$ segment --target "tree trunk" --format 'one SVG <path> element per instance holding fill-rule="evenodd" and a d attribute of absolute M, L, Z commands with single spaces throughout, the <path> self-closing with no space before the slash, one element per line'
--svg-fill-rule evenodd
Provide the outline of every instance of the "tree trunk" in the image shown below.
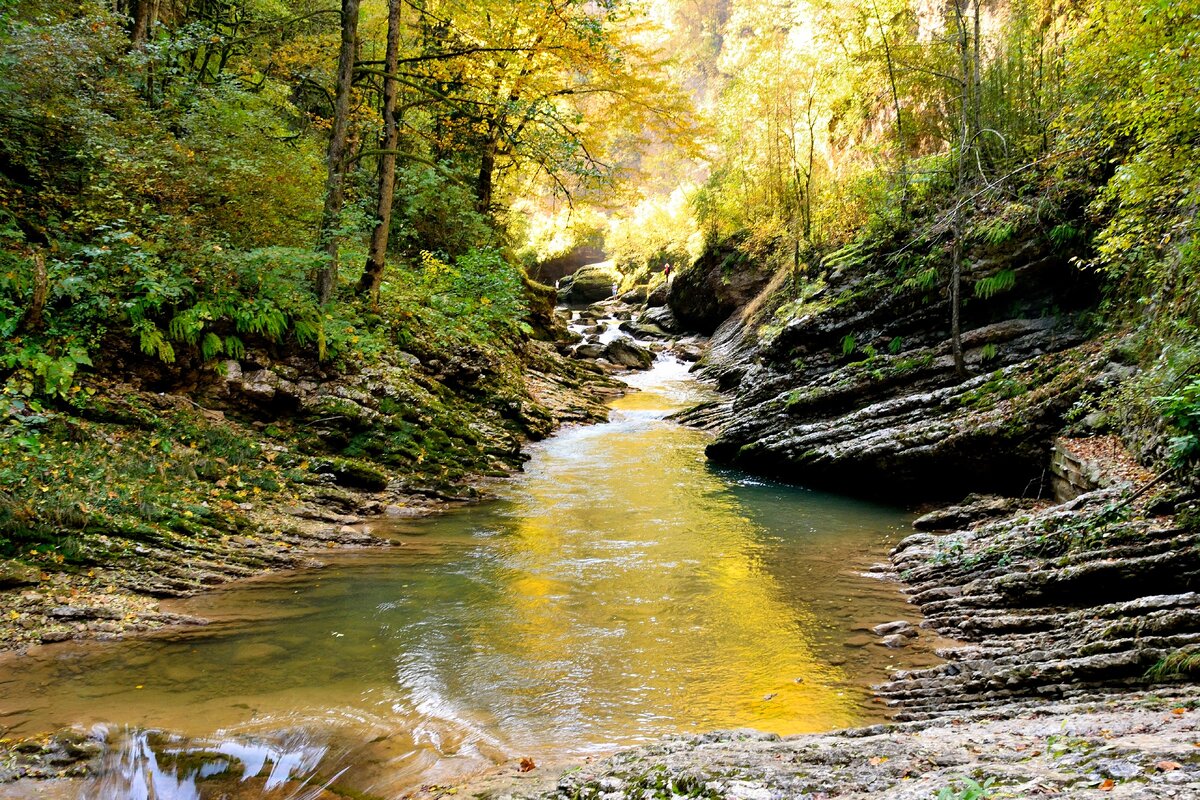
<path fill-rule="evenodd" d="M 136 0 L 133 10 L 133 26 L 130 36 L 132 47 L 137 48 L 145 44 L 148 40 L 157 11 L 159 0 Z"/>
<path fill-rule="evenodd" d="M 963 196 L 966 191 L 967 162 L 973 141 L 971 121 L 973 110 L 970 41 L 964 13 L 964 5 L 970 0 L 955 0 L 954 9 L 958 30 L 958 44 L 960 68 L 960 130 L 959 151 L 955 160 L 955 184 L 954 205 L 951 230 L 952 240 L 952 255 L 950 297 L 951 313 L 951 340 L 956 374 L 962 379 L 967 376 L 961 338 L 961 288 L 962 280 Z"/>
<path fill-rule="evenodd" d="M 44 327 L 44 311 L 48 296 L 48 279 L 44 255 L 39 252 L 33 254 L 32 259 L 34 267 L 33 280 L 33 290 L 30 303 L 20 323 L 19 330 L 26 332 L 38 332 Z"/>
<path fill-rule="evenodd" d="M 961 210 L 955 209 L 952 230 L 953 241 L 952 246 L 951 306 L 951 340 L 955 372 L 959 378 L 965 378 L 967 374 L 962 344 L 961 313 L 962 261 L 963 256 L 962 239 Z"/>
<path fill-rule="evenodd" d="M 485 215 L 489 214 L 492 206 L 494 187 L 494 179 L 497 145 L 495 138 L 495 134 L 490 131 L 488 137 L 484 143 L 476 187 L 476 207 L 478 212 Z"/>
<path fill-rule="evenodd" d="M 908 187 L 907 164 L 907 153 L 905 145 L 900 101 L 889 37 L 877 5 L 873 0 L 872 7 L 879 25 L 884 48 L 885 58 L 895 117 L 897 156 L 901 186 L 900 209 L 902 219 L 907 217 L 907 199 Z"/>
<path fill-rule="evenodd" d="M 973 67 L 972 83 L 973 119 L 973 126 L 974 135 L 978 136 L 983 129 L 982 124 L 982 90 L 981 67 L 981 17 L 980 0 L 974 0 L 973 10 L 974 14 Z"/>
<path fill-rule="evenodd" d="M 344 199 L 351 93 L 357 49 L 357 34 L 360 0 L 342 0 L 341 38 L 333 126 L 327 153 L 327 175 L 326 192 L 318 245 L 328 256 L 327 262 L 317 271 L 317 291 L 321 305 L 326 305 L 332 300 L 336 288 L 338 272 L 339 234 Z"/>
<path fill-rule="evenodd" d="M 383 115 L 384 131 L 379 169 L 377 214 L 378 220 L 372 235 L 365 266 L 358 287 L 358 293 L 369 297 L 373 305 L 378 305 L 378 295 L 384 272 L 389 239 L 394 195 L 399 129 L 396 111 L 399 86 L 394 77 L 398 71 L 401 28 L 401 0 L 388 0 L 388 24 L 385 72 L 383 87 Z"/>

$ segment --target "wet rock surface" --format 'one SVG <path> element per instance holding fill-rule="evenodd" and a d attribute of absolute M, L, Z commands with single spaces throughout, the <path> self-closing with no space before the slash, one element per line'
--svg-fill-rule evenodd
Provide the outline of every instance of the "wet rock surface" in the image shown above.
<path fill-rule="evenodd" d="M 714 460 L 785 474 L 790 480 L 827 486 L 869 487 L 874 495 L 947 496 L 981 488 L 1021 494 L 1040 482 L 1050 443 L 1067 410 L 1089 386 L 1089 377 L 1106 362 L 1107 348 L 1102 343 L 1084 342 L 1081 334 L 1049 321 L 1028 321 L 1031 332 L 1009 343 L 1012 362 L 960 381 L 954 375 L 948 342 L 909 357 L 913 361 L 847 365 L 801 383 L 791 374 L 758 365 L 743 374 L 737 394 L 721 423 L 720 435 L 707 451 Z M 1051 342 L 1076 346 L 1048 351 Z"/>
<path fill-rule="evenodd" d="M 99 558 L 85 567 L 47 562 L 41 568 L 8 560 L 0 564 L 0 652 L 78 639 L 110 639 L 175 625 L 202 622 L 163 611 L 160 600 L 189 596 L 222 583 L 274 571 L 319 565 L 318 553 L 332 548 L 393 546 L 397 543 L 376 537 L 366 519 L 386 513 L 390 516 L 424 516 L 486 496 L 486 479 L 510 473 L 522 463 L 521 444 L 550 433 L 559 424 L 607 419 L 606 401 L 625 387 L 591 366 L 559 356 L 554 342 L 528 341 L 523 358 L 526 372 L 503 392 L 477 385 L 484 369 L 469 352 L 448 353 L 428 362 L 402 352 L 396 362 L 321 376 L 320 367 L 297 359 L 273 361 L 268 353 L 248 352 L 243 359 L 227 363 L 219 376 L 190 394 L 150 391 L 120 384 L 108 392 L 119 399 L 93 413 L 97 425 L 136 424 L 123 418 L 122 401 L 138 402 L 157 414 L 195 414 L 250 441 L 270 458 L 303 463 L 305 476 L 295 495 L 272 499 L 246 491 L 240 501 L 211 501 L 204 528 L 183 521 L 170 536 L 139 534 L 126 544 L 124 532 L 98 533 L 98 553 L 119 552 L 119 557 Z M 350 437 L 389 437 L 416 430 L 431 435 L 426 444 L 440 444 L 447 468 L 424 469 L 336 455 Z M 302 430 L 308 442 L 281 444 L 257 433 L 285 416 Z M 445 409 L 443 386 L 475 386 L 474 395 L 488 398 L 479 406 Z M 434 419 L 429 407 L 437 403 L 441 416 Z"/>
<path fill-rule="evenodd" d="M 967 527 L 982 521 L 1009 516 L 1023 509 L 1031 510 L 1039 506 L 1038 501 L 993 495 L 984 496 L 970 495 L 960 503 L 936 509 L 921 516 L 912 522 L 913 527 L 919 531 L 947 531 Z"/>
<path fill-rule="evenodd" d="M 675 274 L 666 291 L 666 305 L 683 326 L 703 334 L 711 334 L 733 313 L 746 305 L 765 287 L 771 276 L 755 264 L 736 245 L 724 245 L 708 251 L 691 265 Z"/>
<path fill-rule="evenodd" d="M 54 735 L 35 739 L 11 740 L 0 739 L 0 784 L 26 779 L 39 779 L 73 777 L 88 774 L 104 751 L 104 744 L 101 739 L 78 731 L 68 730 Z"/>
<path fill-rule="evenodd" d="M 880 726 L 831 734 L 782 737 L 750 731 L 732 731 L 668 739 L 563 773 L 554 787 L 525 786 L 512 778 L 491 781 L 477 797 L 612 800 L 654 797 L 686 797 L 731 800 L 929 800 L 945 789 L 954 797 L 981 796 L 967 793 L 972 782 L 988 786 L 988 798 L 1062 797 L 1075 799 L 1122 798 L 1189 798 L 1200 796 L 1200 770 L 1195 751 L 1200 722 L 1195 691 L 1153 695 L 1094 695 L 1071 702 L 1007 705 L 965 715 L 954 725 L 920 722 Z"/>
<path fill-rule="evenodd" d="M 622 275 L 611 263 L 602 262 L 582 267 L 561 281 L 558 296 L 561 302 L 573 304 L 584 304 L 591 303 L 611 297 L 615 294 L 615 287 L 622 281 Z"/>

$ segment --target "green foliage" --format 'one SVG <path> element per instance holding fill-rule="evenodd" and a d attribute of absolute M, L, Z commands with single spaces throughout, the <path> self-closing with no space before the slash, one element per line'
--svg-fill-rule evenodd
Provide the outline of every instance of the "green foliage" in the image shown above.
<path fill-rule="evenodd" d="M 138 424 L 128 425 L 89 422 L 46 411 L 37 414 L 33 405 L 9 415 L 0 431 L 0 481 L 7 489 L 0 497 L 0 555 L 50 564 L 85 564 L 125 554 L 141 542 L 156 542 L 203 528 L 226 533 L 247 525 L 236 504 L 289 484 L 273 455 L 229 427 L 209 425 L 197 415 L 166 413 L 128 397 L 117 400 L 91 400 L 93 416 L 101 416 L 117 402 L 122 416 Z"/>
<path fill-rule="evenodd" d="M 0 364 L 9 374 L 0 397 L 0 411 L 2 411 L 3 399 L 19 396 L 29 398 L 39 394 L 54 398 L 65 399 L 75 390 L 74 379 L 79 366 L 92 366 L 91 359 L 83 349 L 76 347 L 69 349 L 65 354 L 57 355 L 45 351 L 37 341 L 17 340 L 0 352 Z"/>
<path fill-rule="evenodd" d="M 961 777 L 954 780 L 953 785 L 940 789 L 936 795 L 936 800 L 985 800 L 994 796 L 994 790 L 995 778 L 988 778 L 982 783 L 967 777 Z"/>
<path fill-rule="evenodd" d="M 1003 244 L 1013 239 L 1017 232 L 1017 226 L 1012 222 L 1001 217 L 994 220 L 975 232 L 990 245 L 997 246 Z"/>
<path fill-rule="evenodd" d="M 1177 466 L 1191 465 L 1200 460 L 1200 378 L 1193 378 L 1174 393 L 1154 398 L 1164 417 L 1176 434 L 1170 438 L 1170 457 Z"/>
<path fill-rule="evenodd" d="M 420 269 L 407 273 L 404 287 L 397 287 L 397 300 L 424 324 L 444 335 L 467 341 L 490 342 L 502 337 L 528 332 L 527 325 L 521 321 L 527 310 L 519 268 L 509 264 L 497 250 L 471 250 L 450 262 L 428 252 L 422 252 Z"/>
<path fill-rule="evenodd" d="M 408 259 L 417 260 L 423 250 L 445 253 L 452 257 L 463 255 L 475 248 L 499 245 L 497 234 L 486 216 L 476 211 L 469 179 L 465 171 L 443 166 L 435 167 L 418 163 L 403 165 L 398 169 L 397 184 L 401 189 L 396 199 L 393 212 L 391 248 Z"/>
<path fill-rule="evenodd" d="M 1003 370 L 998 370 L 989 376 L 989 380 L 979 386 L 964 393 L 959 399 L 960 404 L 973 407 L 980 410 L 985 410 L 993 407 L 1000 402 L 1018 397 L 1030 391 L 1029 385 L 1022 380 L 1005 374 Z"/>
<path fill-rule="evenodd" d="M 1146 679 L 1155 682 L 1184 679 L 1200 675 L 1200 650 L 1184 648 L 1173 652 L 1158 661 L 1148 669 L 1145 675 Z"/>
<path fill-rule="evenodd" d="M 1126 309 L 1142 324 L 1196 315 L 1198 301 L 1192 288 L 1200 277 L 1200 265 L 1192 243 L 1198 230 L 1194 203 L 1200 186 L 1200 142 L 1194 133 L 1200 128 L 1200 103 L 1196 103 L 1194 88 L 1200 81 L 1200 66 L 1193 54 L 1200 41 L 1196 2 L 1168 3 L 1162 0 L 1104 1 L 1087 4 L 1075 44 L 1066 111 L 1058 124 L 1065 158 L 1058 172 L 1066 180 L 1082 174 L 1102 184 L 1088 210 L 1101 225 L 1094 238 L 1095 255 L 1085 263 L 1109 275 Z"/>
<path fill-rule="evenodd" d="M 1047 235 L 1050 240 L 1057 248 L 1062 249 L 1067 247 L 1078 241 L 1083 235 L 1081 230 L 1075 226 L 1069 223 L 1062 223 L 1051 228 Z"/>
<path fill-rule="evenodd" d="M 857 346 L 857 342 L 855 336 L 851 334 L 846 334 L 841 340 L 841 351 L 843 356 L 848 356 L 855 352 Z"/>
<path fill-rule="evenodd" d="M 1015 271 L 1008 269 L 1003 269 L 992 275 L 977 281 L 974 286 L 975 296 L 984 299 L 989 299 L 998 294 L 1010 290 L 1015 286 L 1016 280 Z"/>
<path fill-rule="evenodd" d="M 936 267 L 928 267 L 905 279 L 900 286 L 902 290 L 928 291 L 935 287 L 939 277 L 939 273 Z"/>

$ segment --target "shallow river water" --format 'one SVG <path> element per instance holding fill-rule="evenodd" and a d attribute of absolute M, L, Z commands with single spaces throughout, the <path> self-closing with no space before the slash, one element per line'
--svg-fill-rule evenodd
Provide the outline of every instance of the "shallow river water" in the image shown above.
<path fill-rule="evenodd" d="M 84 796 L 194 798 L 212 773 L 257 780 L 255 792 L 315 772 L 357 791 L 390 798 L 419 785 L 444 784 L 522 756 L 558 762 L 674 733 L 748 726 L 784 734 L 832 729 L 882 719 L 869 688 L 891 668 L 930 662 L 928 652 L 882 648 L 866 630 L 874 624 L 913 615 L 895 585 L 862 575 L 902 535 L 909 516 L 898 510 L 758 480 L 705 463 L 706 434 L 666 421 L 667 414 L 704 398 L 705 391 L 678 362 L 663 359 L 652 371 L 628 379 L 640 390 L 616 401 L 610 423 L 569 429 L 534 447 L 524 473 L 499 488 L 501 499 L 428 520 L 390 525 L 399 547 L 331 556 L 326 568 L 249 580 L 180 604 L 179 610 L 211 618 L 214 624 L 126 642 L 43 647 L 0 675 L 0 736 L 24 736 L 66 725 L 106 725 L 126 746 L 110 759 L 110 773 L 85 789 Z M 198 761 L 179 755 L 194 750 L 209 754 Z"/>

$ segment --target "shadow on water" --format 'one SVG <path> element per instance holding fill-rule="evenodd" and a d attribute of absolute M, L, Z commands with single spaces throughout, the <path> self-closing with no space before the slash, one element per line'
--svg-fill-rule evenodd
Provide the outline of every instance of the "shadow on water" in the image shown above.
<path fill-rule="evenodd" d="M 23 658 L 20 671 L 0 669 L 0 735 L 31 735 L 69 725 L 107 725 L 136 731 L 114 742 L 108 768 L 86 798 L 320 797 L 327 779 L 350 792 L 393 797 L 420 785 L 446 785 L 527 755 L 541 762 L 573 759 L 677 733 L 749 726 L 788 735 L 879 721 L 885 716 L 868 689 L 893 669 L 934 662 L 922 644 L 898 652 L 880 646 L 868 627 L 913 613 L 893 584 L 863 575 L 902 534 L 909 518 L 901 511 L 755 479 L 708 465 L 702 452 L 708 435 L 665 420 L 666 415 L 706 396 L 678 361 L 660 361 L 654 370 L 629 378 L 638 391 L 616 402 L 609 423 L 569 429 L 531 448 L 526 471 L 501 488 L 500 500 L 429 520 L 394 525 L 400 547 L 330 556 L 326 568 L 252 579 L 188 601 L 178 610 L 215 620 L 211 625 L 133 641 L 43 648 Z"/>

